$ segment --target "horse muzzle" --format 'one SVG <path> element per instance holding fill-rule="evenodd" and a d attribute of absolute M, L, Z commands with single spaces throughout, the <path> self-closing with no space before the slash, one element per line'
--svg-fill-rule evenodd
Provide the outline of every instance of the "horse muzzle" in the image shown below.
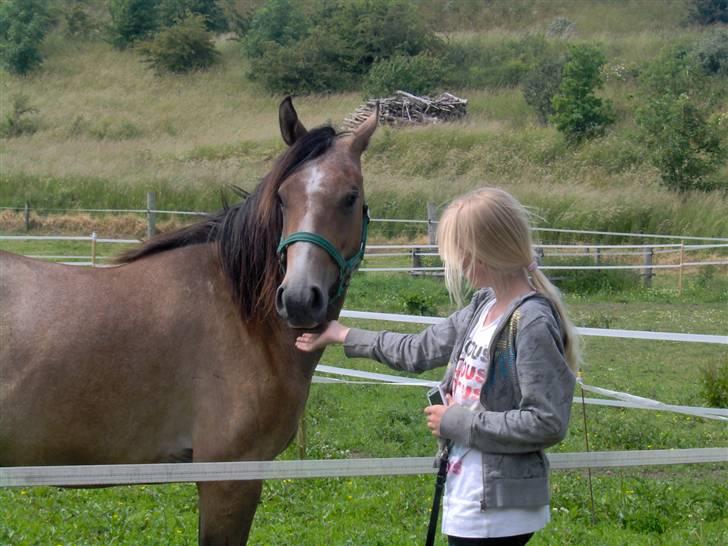
<path fill-rule="evenodd" d="M 276 309 L 280 318 L 286 321 L 291 328 L 310 329 L 323 324 L 326 320 L 329 297 L 325 290 L 313 283 L 284 283 L 277 289 L 276 298 Z"/>

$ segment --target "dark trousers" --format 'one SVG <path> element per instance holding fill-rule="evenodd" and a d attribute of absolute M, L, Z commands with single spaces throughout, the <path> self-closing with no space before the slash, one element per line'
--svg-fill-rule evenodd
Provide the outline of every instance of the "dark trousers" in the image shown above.
<path fill-rule="evenodd" d="M 462 538 L 460 537 L 448 536 L 448 546 L 522 546 L 526 544 L 534 534 L 532 533 L 507 537 L 487 538 Z"/>

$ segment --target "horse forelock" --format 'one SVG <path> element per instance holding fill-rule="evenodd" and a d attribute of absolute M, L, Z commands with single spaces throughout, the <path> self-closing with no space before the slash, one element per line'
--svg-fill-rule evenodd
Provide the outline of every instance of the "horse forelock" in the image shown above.
<path fill-rule="evenodd" d="M 194 244 L 216 243 L 221 267 L 227 278 L 242 319 L 262 325 L 275 314 L 275 292 L 282 279 L 277 250 L 283 223 L 282 213 L 278 201 L 278 191 L 282 183 L 302 165 L 323 155 L 331 148 L 337 135 L 336 131 L 328 125 L 310 130 L 285 151 L 275 163 L 272 169 L 245 200 L 232 206 L 227 206 L 198 223 L 167 233 L 155 236 L 139 247 L 116 257 L 116 263 L 130 263 L 145 257 Z"/>

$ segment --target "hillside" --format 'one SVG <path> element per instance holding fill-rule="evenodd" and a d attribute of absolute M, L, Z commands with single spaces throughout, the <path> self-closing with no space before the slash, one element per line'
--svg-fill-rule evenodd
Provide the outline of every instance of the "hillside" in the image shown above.
<path fill-rule="evenodd" d="M 607 83 L 601 94 L 615 103 L 617 122 L 605 136 L 573 148 L 553 127 L 541 127 L 517 87 L 448 90 L 469 100 L 469 114 L 462 122 L 410 129 L 380 128 L 364 161 L 365 182 L 375 217 L 423 217 L 427 200 L 441 204 L 457 194 L 479 185 L 498 185 L 510 190 L 536 211 L 543 226 L 728 236 L 728 196 L 719 192 L 676 195 L 661 187 L 658 172 L 645 160 L 633 118 L 635 83 L 628 73 L 672 43 L 693 40 L 702 30 L 684 24 L 688 1 L 562 2 L 495 2 L 490 10 L 450 12 L 441 18 L 442 35 L 451 40 L 478 40 L 495 44 L 534 32 L 543 32 L 556 16 L 568 16 L 578 29 L 574 40 L 600 43 L 607 55 Z M 0 207 L 19 207 L 28 201 L 38 208 L 142 207 L 145 191 L 157 190 L 159 208 L 212 209 L 219 207 L 221 189 L 232 183 L 250 190 L 283 148 L 278 132 L 277 106 L 282 96 L 271 96 L 246 79 L 247 64 L 238 42 L 227 36 L 216 39 L 221 61 L 209 71 L 180 76 L 155 76 L 132 50 L 118 51 L 99 39 L 71 40 L 58 28 L 44 42 L 44 66 L 28 78 L 18 78 L 1 71 L 2 101 L 0 113 L 8 114 L 14 97 L 22 94 L 36 111 L 32 118 L 38 129 L 32 134 L 0 140 Z M 295 105 L 307 127 L 329 122 L 337 125 L 363 101 L 360 93 L 296 97 Z M 445 2 L 422 2 L 431 17 L 442 15 Z M 723 167 L 721 176 L 728 178 L 728 166 Z"/>

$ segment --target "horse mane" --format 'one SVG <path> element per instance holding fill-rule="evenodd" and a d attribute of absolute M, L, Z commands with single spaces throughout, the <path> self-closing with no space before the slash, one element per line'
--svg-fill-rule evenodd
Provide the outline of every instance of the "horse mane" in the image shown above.
<path fill-rule="evenodd" d="M 282 182 L 303 164 L 320 156 L 330 149 L 338 135 L 331 126 L 323 126 L 310 130 L 285 151 L 251 194 L 245 196 L 244 200 L 232 206 L 225 204 L 221 210 L 190 226 L 154 236 L 139 247 L 122 254 L 114 261 L 119 264 L 131 263 L 146 257 L 175 249 L 197 244 L 215 243 L 219 251 L 220 264 L 227 279 L 243 320 L 262 324 L 275 313 L 275 293 L 282 279 L 277 249 L 282 229 L 282 214 L 277 194 Z"/>

